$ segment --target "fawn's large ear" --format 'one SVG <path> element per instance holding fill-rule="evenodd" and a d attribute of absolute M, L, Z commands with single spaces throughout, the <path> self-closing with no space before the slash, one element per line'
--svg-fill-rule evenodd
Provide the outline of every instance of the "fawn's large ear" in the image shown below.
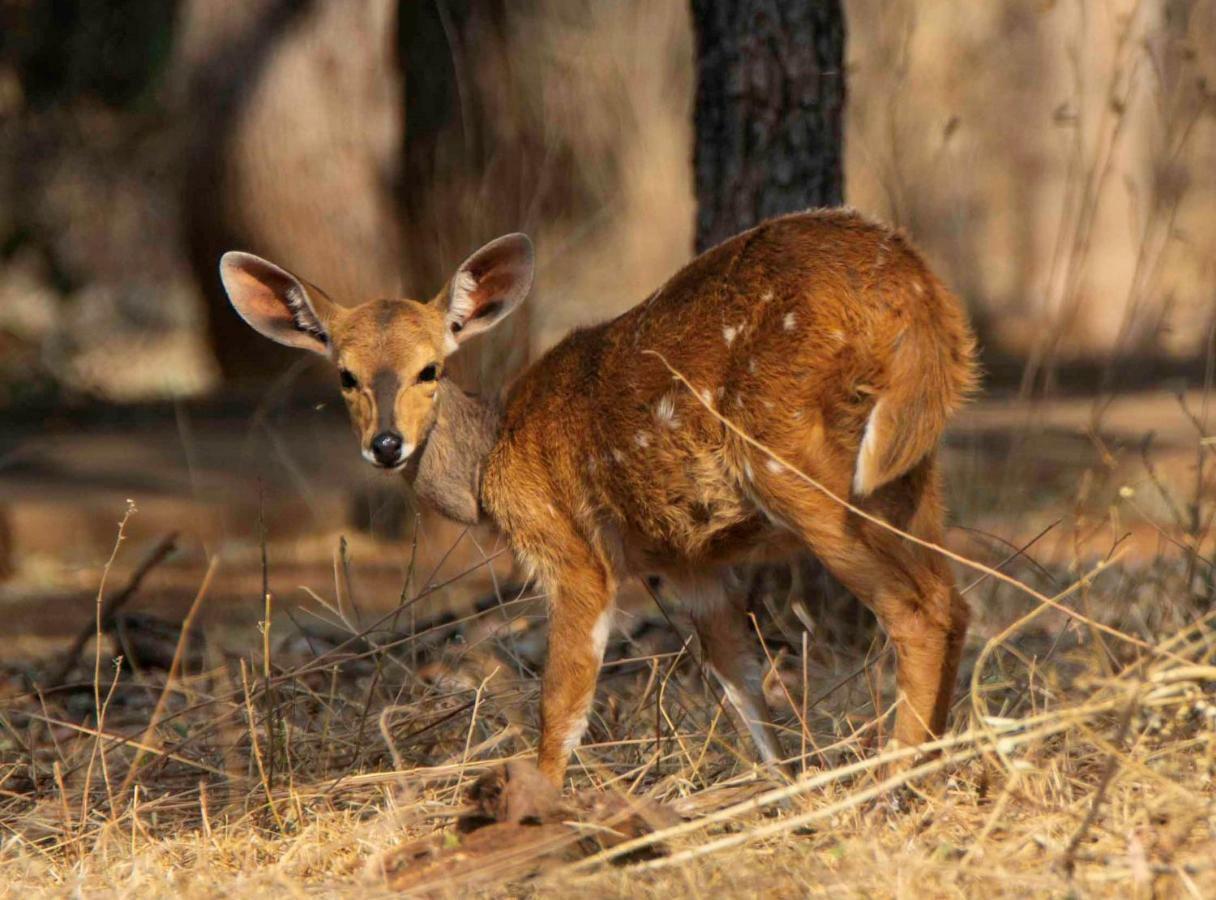
<path fill-rule="evenodd" d="M 224 254 L 220 262 L 220 276 L 231 303 L 239 315 L 259 333 L 279 343 L 329 356 L 331 344 L 329 328 L 340 308 L 317 288 L 304 282 L 285 270 L 264 259 L 248 253 L 233 251 Z"/>
<path fill-rule="evenodd" d="M 440 298 L 438 308 L 445 314 L 445 323 L 451 340 L 447 342 L 448 353 L 452 352 L 467 338 L 492 328 L 508 315 L 525 299 L 532 285 L 534 252 L 532 242 L 523 233 L 514 233 L 495 239 L 471 255 L 458 269 Z"/>

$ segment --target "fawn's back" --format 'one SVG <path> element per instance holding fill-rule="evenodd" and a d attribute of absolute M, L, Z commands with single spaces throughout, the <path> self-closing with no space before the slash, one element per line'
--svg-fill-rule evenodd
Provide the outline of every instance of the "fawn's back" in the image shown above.
<path fill-rule="evenodd" d="M 677 369 L 717 412 L 840 495 L 866 495 L 910 470 L 933 449 L 947 415 L 973 382 L 971 337 L 957 303 L 899 235 L 845 211 L 815 211 L 772 220 L 700 256 L 640 305 L 609 322 L 572 333 L 529 369 L 508 392 L 502 435 L 489 461 L 485 479 L 486 507 L 525 535 L 522 551 L 547 556 L 567 528 L 592 541 L 632 572 L 730 561 L 778 541 L 761 483 L 780 466 L 736 436 L 671 374 Z"/>

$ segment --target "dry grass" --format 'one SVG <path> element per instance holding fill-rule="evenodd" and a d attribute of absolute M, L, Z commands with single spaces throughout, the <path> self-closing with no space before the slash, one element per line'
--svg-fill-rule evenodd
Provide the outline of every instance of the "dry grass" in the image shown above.
<path fill-rule="evenodd" d="M 1212 894 L 1216 887 L 1216 651 L 1208 527 L 1207 442 L 1199 446 L 1195 495 L 1180 503 L 1146 456 L 1146 481 L 1169 499 L 1161 508 L 1194 509 L 1192 518 L 1140 522 L 1163 536 L 1155 560 L 1121 561 L 1122 536 L 1148 500 L 1128 490 L 1110 505 L 1106 524 L 1071 542 L 1072 558 L 1035 559 L 1039 543 L 997 552 L 978 576 L 959 570 L 978 617 L 964 669 L 970 685 L 935 758 L 879 748 L 893 708 L 891 655 L 880 643 L 840 628 L 829 613 L 780 595 L 766 598 L 760 619 L 770 663 L 769 693 L 803 775 L 792 783 L 752 765 L 749 748 L 701 674 L 689 629 L 665 603 L 621 613 L 587 741 L 576 753 L 575 787 L 648 798 L 682 815 L 684 823 L 640 840 L 664 853 L 645 862 L 618 859 L 637 845 L 630 842 L 522 880 L 518 870 L 477 869 L 478 892 L 537 894 L 849 893 L 863 895 Z M 339 564 L 332 595 L 303 620 L 277 614 L 270 596 L 258 634 L 233 634 L 200 657 L 184 632 L 169 642 L 170 670 L 116 668 L 98 640 L 77 669 L 79 680 L 51 690 L 30 672 L 10 672 L 0 705 L 0 862 L 9 894 L 178 895 L 388 892 L 377 862 L 396 845 L 453 826 L 471 781 L 492 762 L 531 754 L 543 633 L 540 599 L 505 589 L 482 613 L 399 629 L 433 588 L 407 591 L 404 603 L 377 621 L 359 619 Z M 1119 489 L 1091 471 L 1075 496 Z M 432 887 L 436 893 L 465 894 L 457 876 Z"/>

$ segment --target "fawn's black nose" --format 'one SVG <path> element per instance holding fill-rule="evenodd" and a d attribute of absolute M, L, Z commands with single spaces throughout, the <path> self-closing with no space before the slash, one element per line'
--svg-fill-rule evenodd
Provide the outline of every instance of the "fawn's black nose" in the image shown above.
<path fill-rule="evenodd" d="M 386 431 L 377 435 L 372 441 L 371 447 L 373 456 L 378 464 L 386 467 L 393 466 L 400 462 L 400 456 L 403 442 L 401 436 L 392 431 Z"/>

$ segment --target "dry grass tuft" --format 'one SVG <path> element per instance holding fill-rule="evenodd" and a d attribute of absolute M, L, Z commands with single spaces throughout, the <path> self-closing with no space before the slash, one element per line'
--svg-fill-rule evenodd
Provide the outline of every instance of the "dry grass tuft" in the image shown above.
<path fill-rule="evenodd" d="M 835 635 L 830 615 L 784 596 L 763 597 L 760 621 L 770 668 L 767 686 L 801 776 L 792 782 L 752 764 L 750 749 L 702 675 L 687 624 L 666 604 L 621 612 L 585 745 L 576 752 L 572 797 L 556 807 L 542 795 L 531 812 L 461 835 L 470 787 L 487 810 L 486 771 L 533 754 L 537 672 L 543 655 L 543 602 L 531 589 L 503 590 L 470 613 L 397 628 L 435 587 L 407 591 L 402 605 L 370 623 L 354 610 L 342 565 L 335 568 L 337 603 L 318 602 L 310 616 L 279 614 L 270 595 L 259 632 L 225 646 L 189 651 L 189 620 L 175 633 L 176 648 L 136 665 L 111 661 L 100 639 L 57 688 L 34 672 L 9 670 L 0 684 L 0 860 L 8 893 L 170 896 L 304 892 L 387 894 L 393 884 L 438 895 L 525 893 L 540 895 L 831 893 L 917 896 L 1044 893 L 1212 895 L 1216 887 L 1216 660 L 1206 442 L 1200 442 L 1194 497 L 1161 508 L 1194 508 L 1194 516 L 1153 522 L 1146 497 L 1090 471 L 1074 494 L 1116 496 L 1101 528 L 1076 501 L 1069 558 L 1037 556 L 1041 536 L 993 553 L 990 569 L 965 585 L 977 613 L 954 728 L 929 757 L 881 744 L 893 710 L 891 655 L 877 642 Z M 1120 546 L 1135 511 L 1161 536 L 1156 558 L 1122 561 Z M 640 809 L 661 811 L 630 831 L 611 815 Z M 1146 454 L 1147 485 L 1172 496 Z"/>

